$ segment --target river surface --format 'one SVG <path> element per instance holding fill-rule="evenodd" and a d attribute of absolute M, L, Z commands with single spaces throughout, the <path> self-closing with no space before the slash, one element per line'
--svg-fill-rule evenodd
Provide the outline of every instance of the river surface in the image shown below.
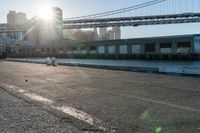
<path fill-rule="evenodd" d="M 156 60 L 158 61 L 152 60 L 110 60 L 84 59 L 64 59 L 58 58 L 57 61 L 59 63 L 66 63 L 81 64 L 100 65 L 113 66 L 132 67 L 154 67 L 159 68 L 159 71 L 162 72 L 176 73 L 193 74 L 200 74 L 200 60 L 195 60 L 187 61 L 189 60 L 184 61 L 172 60 L 174 61 L 164 60 Z M 26 61 L 24 60 L 40 62 L 45 62 L 47 58 L 10 58 L 9 59 L 13 60 Z"/>

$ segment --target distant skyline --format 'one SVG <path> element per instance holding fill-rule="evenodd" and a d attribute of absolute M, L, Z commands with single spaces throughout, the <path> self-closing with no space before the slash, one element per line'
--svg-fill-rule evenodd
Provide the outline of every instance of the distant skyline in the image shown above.
<path fill-rule="evenodd" d="M 79 16 L 86 15 L 103 12 L 112 10 L 126 7 L 138 4 L 149 1 L 152 1 L 150 0 L 124 0 L 126 1 L 118 0 L 66 0 L 1 0 L 0 11 L 0 23 L 5 23 L 6 21 L 6 16 L 10 9 L 11 10 L 15 10 L 18 12 L 22 12 L 26 13 L 29 19 L 35 15 L 36 15 L 36 11 L 38 6 L 46 3 L 62 8 L 63 12 L 63 17 L 66 18 Z M 122 38 L 126 38 L 145 37 L 158 36 L 187 34 L 195 34 L 200 33 L 199 26 L 200 28 L 200 24 L 199 23 L 197 24 L 190 24 L 168 25 L 148 26 L 132 27 L 128 27 L 122 28 Z M 190 11 L 197 10 L 198 12 L 198 9 L 194 9 L 195 4 L 200 4 L 198 3 L 194 3 L 198 0 L 181 0 L 183 1 L 179 4 L 182 4 L 183 9 L 185 5 L 188 12 Z M 161 7 L 160 5 L 160 10 L 163 12 L 170 10 L 172 14 L 173 13 L 176 13 L 178 9 L 174 7 L 174 10 L 172 5 L 169 10 L 167 7 Z M 181 1 L 179 0 L 173 0 L 176 1 Z"/>

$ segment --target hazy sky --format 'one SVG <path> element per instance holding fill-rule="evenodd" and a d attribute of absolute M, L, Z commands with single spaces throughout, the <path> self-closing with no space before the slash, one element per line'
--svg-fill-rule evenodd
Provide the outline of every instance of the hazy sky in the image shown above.
<path fill-rule="evenodd" d="M 151 0 L 0 0 L 0 21 L 1 23 L 6 22 L 6 15 L 9 11 L 10 10 L 15 10 L 18 12 L 24 12 L 27 14 L 28 18 L 30 18 L 36 14 L 37 7 L 46 3 L 50 3 L 53 6 L 57 6 L 62 8 L 63 10 L 63 17 L 66 18 L 70 17 L 86 15 L 96 13 L 103 12 L 126 7 L 138 4 L 149 1 Z M 130 27 L 122 28 L 122 34 L 123 38 L 141 37 L 152 36 L 174 35 L 175 34 L 185 34 L 200 33 L 200 24 L 182 24 L 178 25 L 166 25 L 152 26 Z M 166 3 L 161 4 L 157 6 L 155 11 L 155 7 L 149 8 L 146 9 L 137 13 L 132 13 L 134 16 L 134 14 L 138 14 L 138 15 L 144 12 L 149 12 L 151 11 L 163 13 L 176 13 L 182 10 L 185 10 L 182 12 L 199 12 L 200 10 L 200 4 L 200 0 L 169 0 L 168 4 Z M 171 3 L 169 2 L 171 1 L 175 1 L 176 2 Z M 164 6 L 167 5 L 169 6 Z M 124 15 L 123 13 L 122 16 Z"/>

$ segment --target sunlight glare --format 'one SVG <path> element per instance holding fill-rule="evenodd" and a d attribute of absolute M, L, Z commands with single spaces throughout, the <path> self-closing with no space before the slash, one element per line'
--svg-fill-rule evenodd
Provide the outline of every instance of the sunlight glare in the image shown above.
<path fill-rule="evenodd" d="M 38 8 L 37 16 L 42 19 L 46 21 L 51 21 L 53 18 L 53 13 L 50 5 L 46 4 L 42 5 Z"/>

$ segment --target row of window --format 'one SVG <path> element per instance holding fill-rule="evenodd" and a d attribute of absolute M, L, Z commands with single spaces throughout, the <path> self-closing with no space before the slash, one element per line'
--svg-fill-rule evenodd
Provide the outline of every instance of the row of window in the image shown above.
<path fill-rule="evenodd" d="M 190 42 L 178 42 L 177 45 L 177 52 L 180 53 L 185 53 L 190 52 L 190 46 L 191 46 Z M 163 53 L 171 53 L 172 51 L 172 43 L 160 43 L 159 49 L 160 51 L 158 52 Z M 148 43 L 144 45 L 144 52 L 147 53 L 154 53 L 156 50 L 156 45 L 153 43 Z M 142 45 L 138 44 L 133 44 L 135 45 L 131 45 L 131 52 L 137 54 L 137 53 L 141 53 L 143 52 Z M 119 48 L 119 53 L 122 54 L 127 54 L 128 52 L 128 45 L 120 45 Z M 108 53 L 111 54 L 115 54 L 116 52 L 116 47 L 115 45 L 112 45 L 108 46 Z M 99 54 L 104 54 L 106 53 L 105 48 L 105 46 L 98 46 L 98 50 L 97 48 Z"/>
<path fill-rule="evenodd" d="M 169 54 L 173 52 L 180 53 L 188 53 L 192 52 L 191 47 L 191 43 L 189 42 L 178 42 L 177 45 L 176 51 L 172 51 L 172 43 L 160 43 L 157 47 L 155 43 L 147 43 L 143 45 L 139 44 L 126 45 L 124 44 L 119 46 L 118 49 L 116 46 L 118 45 L 108 45 L 107 48 L 103 45 L 101 46 L 94 46 L 87 48 L 86 48 L 79 50 L 78 51 L 76 47 L 64 48 L 63 47 L 57 48 L 51 48 L 31 49 L 23 50 L 23 49 L 18 52 L 21 53 L 32 53 L 32 54 L 36 53 L 51 54 L 51 53 L 58 54 L 107 54 L 116 54 L 118 50 L 119 54 L 127 54 L 130 52 L 134 54 L 149 53 L 153 53 L 157 52 L 163 54 Z M 194 46 L 194 48 L 193 52 L 195 52 L 195 48 L 199 48 L 196 51 L 200 53 L 200 47 Z M 90 50 L 85 50 L 88 49 Z"/>

